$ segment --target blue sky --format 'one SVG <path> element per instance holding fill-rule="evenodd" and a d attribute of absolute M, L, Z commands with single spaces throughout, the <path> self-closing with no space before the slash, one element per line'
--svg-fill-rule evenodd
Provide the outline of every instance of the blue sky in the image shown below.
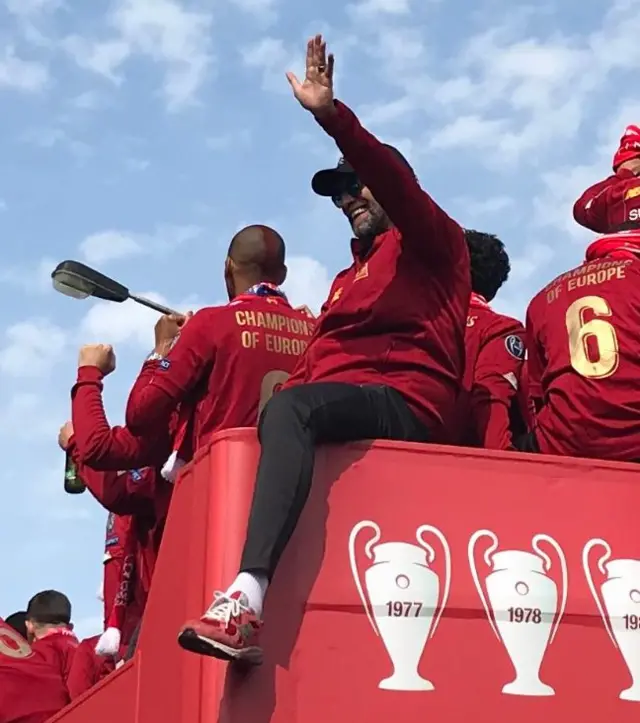
<path fill-rule="evenodd" d="M 223 256 L 232 233 L 247 223 L 273 224 L 288 241 L 290 277 L 287 287 L 293 301 L 319 308 L 333 275 L 348 263 L 349 226 L 330 203 L 311 194 L 310 176 L 338 158 L 333 144 L 291 97 L 284 70 L 301 71 L 307 35 L 323 31 L 336 57 L 337 93 L 381 139 L 397 144 L 411 160 L 425 188 L 462 224 L 500 234 L 511 252 L 513 272 L 496 306 L 522 319 L 529 297 L 554 275 L 579 262 L 588 236 L 571 221 L 571 204 L 581 190 L 609 173 L 611 157 L 625 124 L 639 121 L 640 7 L 636 0 L 519 3 L 515 0 L 357 0 L 351 4 L 328 0 L 322 4 L 281 0 L 0 0 L 0 227 L 3 261 L 0 271 L 0 299 L 4 311 L 0 336 L 0 434 L 3 441 L 0 615 L 22 608 L 34 592 L 52 586 L 69 594 L 81 634 L 98 632 L 101 606 L 94 596 L 100 581 L 105 514 L 89 495 L 69 497 L 62 490 L 63 456 L 56 446 L 57 430 L 67 418 L 79 344 L 93 340 L 115 344 L 119 369 L 107 380 L 105 396 L 112 424 L 121 421 L 127 392 L 152 341 L 155 315 L 136 306 L 78 302 L 54 293 L 48 274 L 64 258 L 84 260 L 138 290 L 186 310 L 223 300 Z"/>

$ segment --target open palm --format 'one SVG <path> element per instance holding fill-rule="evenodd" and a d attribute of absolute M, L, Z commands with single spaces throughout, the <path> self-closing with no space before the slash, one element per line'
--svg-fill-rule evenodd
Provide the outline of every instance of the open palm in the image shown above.
<path fill-rule="evenodd" d="M 314 113 L 321 111 L 333 105 L 333 76 L 334 60 L 333 55 L 326 53 L 326 44 L 321 35 L 317 35 L 308 41 L 307 46 L 305 77 L 302 83 L 292 72 L 287 72 L 287 77 L 296 98 L 304 108 Z"/>

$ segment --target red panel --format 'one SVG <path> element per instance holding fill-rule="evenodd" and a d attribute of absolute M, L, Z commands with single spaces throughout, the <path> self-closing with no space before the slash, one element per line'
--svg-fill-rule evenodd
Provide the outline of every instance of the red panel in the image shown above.
<path fill-rule="evenodd" d="M 312 496 L 268 596 L 264 634 L 265 664 L 247 674 L 181 651 L 174 640 L 182 620 L 200 614 L 214 590 L 229 584 L 237 570 L 258 456 L 253 431 L 238 430 L 218 435 L 211 447 L 180 477 L 141 637 L 138 723 L 164 721 L 234 723 L 323 723 L 328 720 L 431 722 L 520 723 L 634 721 L 640 712 L 640 690 L 632 685 L 629 669 L 636 671 L 640 686 L 640 543 L 637 539 L 637 510 L 640 504 L 637 466 L 380 442 L 319 451 Z M 597 567 L 606 547 L 595 541 L 583 567 L 583 554 L 589 541 L 600 539 L 611 548 L 611 558 Z M 95 693 L 108 706 L 115 705 L 109 688 Z M 604 624 L 610 616 L 615 621 L 610 637 Z M 356 579 L 361 581 L 364 604 L 359 595 Z M 592 576 L 593 595 L 584 569 Z"/>
<path fill-rule="evenodd" d="M 102 681 L 89 692 L 77 699 L 69 706 L 55 716 L 49 719 L 48 723 L 114 723 L 114 719 L 119 723 L 136 723 L 137 695 L 140 669 L 136 661 L 131 660 Z"/>

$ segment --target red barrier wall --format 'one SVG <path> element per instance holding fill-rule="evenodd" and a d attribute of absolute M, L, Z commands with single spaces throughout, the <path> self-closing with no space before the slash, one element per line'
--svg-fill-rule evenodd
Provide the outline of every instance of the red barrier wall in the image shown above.
<path fill-rule="evenodd" d="M 395 443 L 363 444 L 319 450 L 312 496 L 269 594 L 262 637 L 266 664 L 247 673 L 182 651 L 175 641 L 181 622 L 202 612 L 215 589 L 224 588 L 235 576 L 246 524 L 258 452 L 253 430 L 234 430 L 217 435 L 211 445 L 184 471 L 177 486 L 135 659 L 112 683 L 103 685 L 60 716 L 60 722 L 112 723 L 115 707 L 124 722 L 149 723 L 324 723 L 328 720 L 463 723 L 566 721 L 627 723 L 640 715 L 640 544 L 637 519 L 640 491 L 637 466 Z"/>

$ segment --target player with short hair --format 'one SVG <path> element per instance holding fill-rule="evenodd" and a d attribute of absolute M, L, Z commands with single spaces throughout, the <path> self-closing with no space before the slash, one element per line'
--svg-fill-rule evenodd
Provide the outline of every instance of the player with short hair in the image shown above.
<path fill-rule="evenodd" d="M 70 699 L 67 687 L 67 681 L 78 642 L 72 631 L 71 616 L 71 604 L 66 596 L 56 590 L 46 590 L 35 595 L 29 602 L 26 613 L 27 641 L 0 618 L 0 723 L 43 723 L 65 706 Z"/>
<path fill-rule="evenodd" d="M 256 425 L 260 411 L 275 389 L 289 377 L 312 337 L 315 323 L 305 311 L 292 308 L 280 287 L 286 279 L 285 250 L 284 240 L 274 229 L 255 224 L 239 231 L 230 242 L 224 272 L 229 304 L 201 309 L 189 321 L 163 317 L 161 323 L 181 326 L 176 345 L 158 344 L 144 365 L 131 391 L 127 405 L 126 418 L 128 429 L 140 436 L 152 435 L 157 427 L 166 425 L 175 409 L 181 404 L 181 421 L 178 425 L 170 469 L 189 459 L 197 449 L 208 442 L 213 432 L 227 428 Z"/>

